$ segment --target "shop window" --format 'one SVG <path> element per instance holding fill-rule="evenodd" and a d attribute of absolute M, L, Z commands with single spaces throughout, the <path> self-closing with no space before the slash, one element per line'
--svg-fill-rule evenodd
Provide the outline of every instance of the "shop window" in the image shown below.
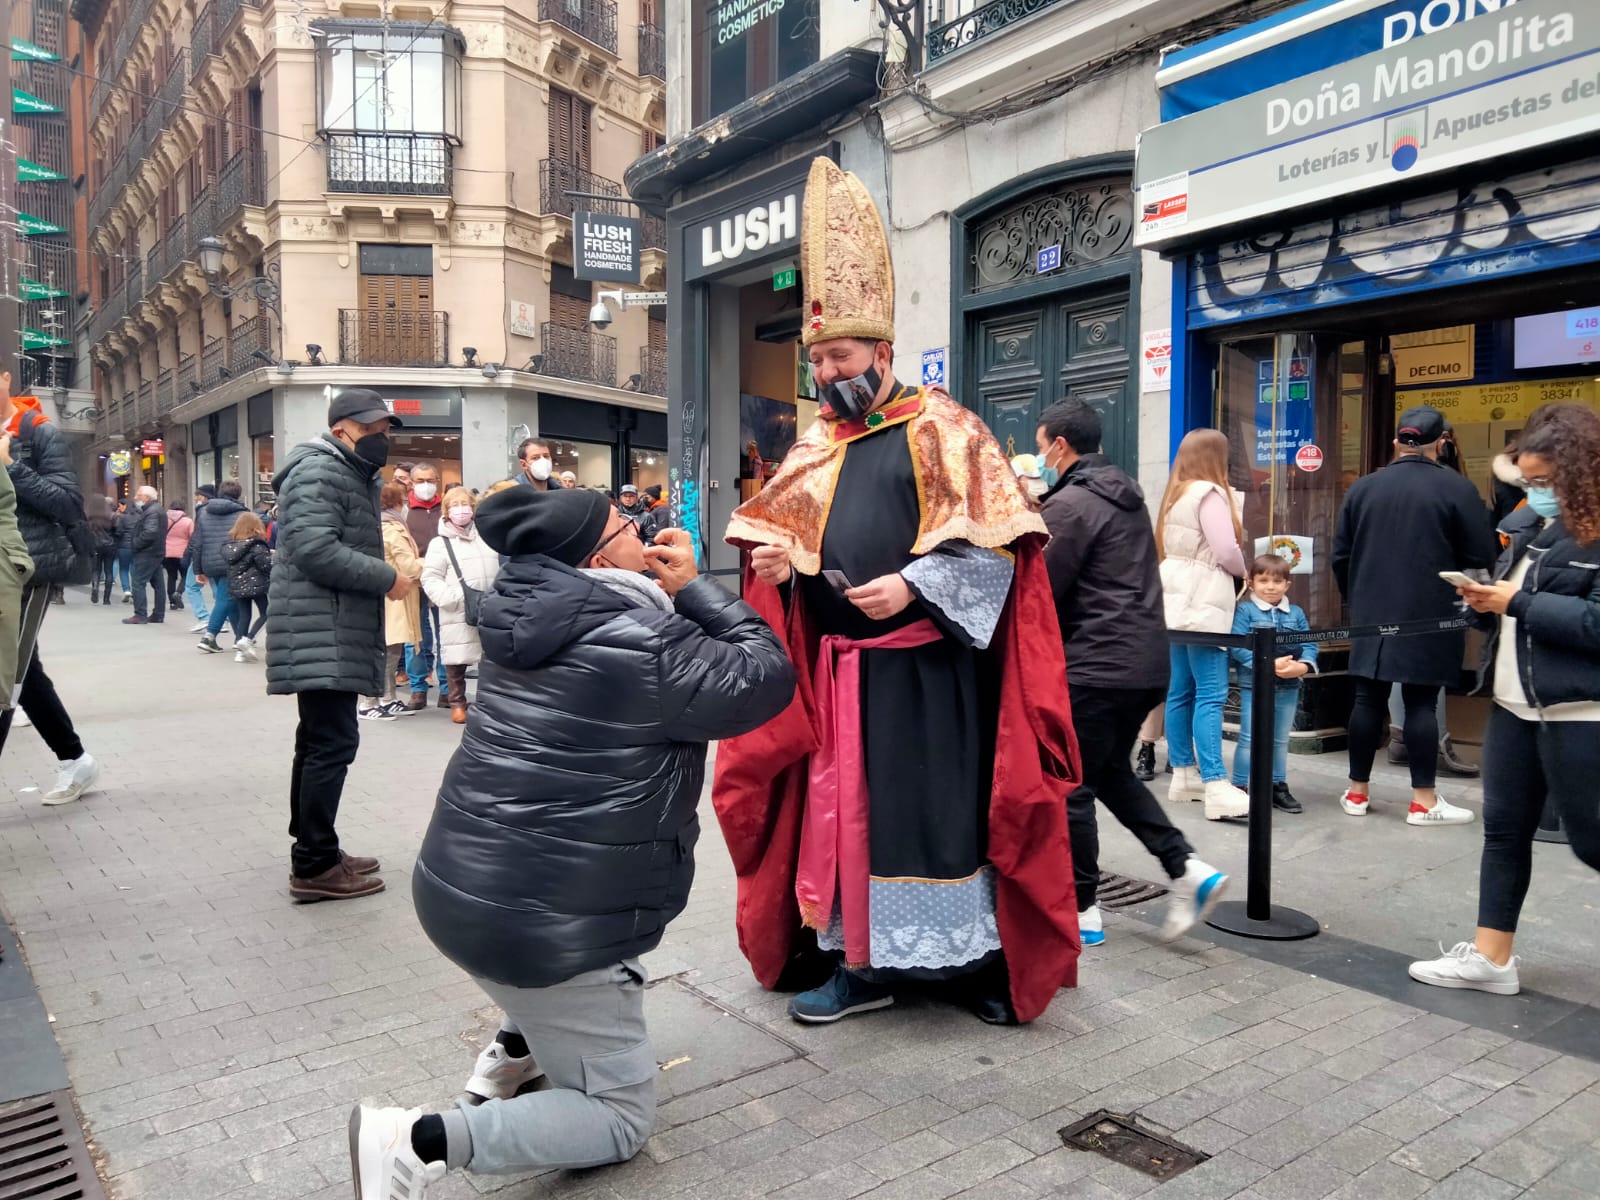
<path fill-rule="evenodd" d="M 703 123 L 818 61 L 820 50 L 819 0 L 789 0 L 785 3 L 742 3 L 737 0 L 692 0 L 693 42 L 694 122 Z"/>
<path fill-rule="evenodd" d="M 562 473 L 570 471 L 577 476 L 577 486 L 609 492 L 613 490 L 612 445 L 562 440 L 549 440 L 553 462 L 553 478 L 558 478 Z"/>
<path fill-rule="evenodd" d="M 433 467 L 438 473 L 441 497 L 449 487 L 464 484 L 481 490 L 497 480 L 464 480 L 462 466 L 461 435 L 452 433 L 412 432 L 397 430 L 391 432 L 389 462 Z"/>
<path fill-rule="evenodd" d="M 667 483 L 667 457 L 665 451 L 649 448 L 629 448 L 629 460 L 628 481 L 633 483 L 642 492 L 649 487 L 658 485 L 662 487 L 665 494 Z"/>

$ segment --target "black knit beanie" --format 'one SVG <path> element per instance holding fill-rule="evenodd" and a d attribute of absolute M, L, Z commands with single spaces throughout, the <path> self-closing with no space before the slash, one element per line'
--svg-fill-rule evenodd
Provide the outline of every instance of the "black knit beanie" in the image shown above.
<path fill-rule="evenodd" d="M 476 527 L 491 548 L 507 556 L 543 554 L 570 566 L 577 566 L 590 556 L 602 536 L 610 514 L 610 503 L 602 493 L 588 489 L 560 489 L 544 491 L 521 485 L 503 490 L 483 500 L 476 511 Z"/>

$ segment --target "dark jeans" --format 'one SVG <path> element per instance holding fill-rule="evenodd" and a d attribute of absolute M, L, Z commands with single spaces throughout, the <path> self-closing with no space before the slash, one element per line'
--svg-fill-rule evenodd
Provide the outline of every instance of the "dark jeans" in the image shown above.
<path fill-rule="evenodd" d="M 37 731 L 59 761 L 73 761 L 84 755 L 84 747 L 52 682 L 43 668 L 36 648 L 22 677 L 19 705 L 26 713 Z M 32 617 L 40 622 L 49 602 L 49 587 L 39 586 L 25 589 L 21 598 L 25 625 Z M 16 709 L 0 709 L 0 750 L 4 746 Z"/>
<path fill-rule="evenodd" d="M 101 591 L 106 597 L 111 594 L 117 562 L 117 553 L 115 549 L 108 551 L 96 551 L 91 582 L 92 591 Z"/>
<path fill-rule="evenodd" d="M 131 572 L 133 560 L 133 552 L 131 548 L 119 547 L 116 552 L 118 571 L 122 591 L 126 593 L 132 591 L 131 580 Z"/>
<path fill-rule="evenodd" d="M 1354 704 L 1348 727 L 1349 779 L 1354 782 L 1369 783 L 1373 762 L 1386 737 L 1389 700 L 1394 683 L 1352 676 L 1355 687 Z M 1422 789 L 1435 787 L 1439 740 L 1436 706 L 1439 689 L 1437 685 L 1399 684 L 1405 712 L 1404 741 L 1408 754 L 1412 787 Z"/>
<path fill-rule="evenodd" d="M 296 840 L 291 852 L 292 873 L 298 878 L 312 878 L 339 864 L 340 850 L 335 823 L 347 771 L 356 756 L 359 740 L 356 694 L 317 690 L 297 694 L 299 714 L 291 779 L 289 834 Z"/>
<path fill-rule="evenodd" d="M 1099 878 L 1096 797 L 1160 861 L 1169 878 L 1180 878 L 1193 851 L 1183 834 L 1170 823 L 1156 798 L 1135 776 L 1129 759 L 1142 722 L 1167 693 L 1164 689 L 1110 689 L 1069 683 L 1073 722 L 1079 742 L 1084 783 L 1070 794 L 1067 801 L 1070 839 L 1078 907 L 1080 912 L 1094 905 Z"/>
<path fill-rule="evenodd" d="M 1593 782 L 1600 777 L 1600 723 L 1524 720 L 1494 705 L 1485 738 L 1483 765 L 1484 810 L 1484 847 L 1481 861 L 1478 926 L 1513 933 L 1531 880 L 1533 839 L 1547 796 L 1555 805 L 1575 856 L 1592 868 L 1600 872 L 1600 801 Z"/>
<path fill-rule="evenodd" d="M 182 559 L 178 557 L 164 557 L 163 562 L 166 573 L 166 586 L 168 595 L 176 606 L 185 584 L 185 576 L 182 566 Z"/>
<path fill-rule="evenodd" d="M 266 623 L 268 614 L 268 600 L 267 593 L 254 597 L 234 597 L 233 602 L 237 608 L 237 624 L 247 630 L 244 636 L 253 641 Z M 258 614 L 251 625 L 251 610 L 253 604 Z"/>
<path fill-rule="evenodd" d="M 132 568 L 133 586 L 133 606 L 135 615 L 158 621 L 164 620 L 167 603 L 167 593 L 164 587 L 162 559 L 147 557 L 135 557 Z M 154 594 L 154 608 L 151 612 L 148 595 L 152 590 Z"/>

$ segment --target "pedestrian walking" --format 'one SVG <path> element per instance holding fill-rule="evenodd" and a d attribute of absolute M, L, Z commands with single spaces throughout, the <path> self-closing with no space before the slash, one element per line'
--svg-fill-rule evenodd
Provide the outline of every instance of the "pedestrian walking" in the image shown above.
<path fill-rule="evenodd" d="M 37 397 L 11 395 L 12 375 L 0 369 L 0 464 L 5 467 L 16 496 L 18 528 L 36 569 L 21 591 L 18 672 L 21 682 L 15 693 L 16 706 L 0 710 L 0 748 L 19 706 L 58 761 L 56 780 L 41 798 L 45 805 L 60 805 L 79 800 L 100 776 L 99 764 L 84 747 L 62 700 L 43 666 L 36 640 L 49 606 L 51 586 L 68 581 L 77 569 L 77 554 L 69 530 L 85 520 L 82 497 L 72 465 L 72 452 L 67 439 L 41 410 Z M 92 554 L 92 542 L 83 548 Z"/>
<path fill-rule="evenodd" d="M 1155 746 L 1157 741 L 1164 737 L 1165 727 L 1165 694 L 1161 702 L 1151 709 L 1138 731 L 1138 745 L 1136 756 L 1135 776 L 1142 782 L 1152 782 L 1156 776 L 1155 758 Z M 1170 762 L 1166 770 L 1170 774 Z"/>
<path fill-rule="evenodd" d="M 257 640 L 268 619 L 268 600 L 273 554 L 267 543 L 267 531 L 258 516 L 247 511 L 238 516 L 230 530 L 229 541 L 223 546 L 223 556 L 228 568 L 228 588 L 232 602 L 238 607 L 238 624 L 246 632 L 235 643 L 235 662 L 253 662 L 258 660 Z M 252 625 L 251 619 L 252 607 L 257 614 Z"/>
<path fill-rule="evenodd" d="M 116 515 L 113 522 L 113 533 L 116 545 L 117 570 L 121 591 L 121 603 L 132 604 L 133 533 L 138 521 L 138 514 L 126 501 L 118 500 L 116 507 Z"/>
<path fill-rule="evenodd" d="M 1411 963 L 1410 977 L 1426 984 L 1510 995 L 1520 991 L 1519 960 L 1514 953 L 1515 933 L 1533 871 L 1532 843 L 1547 803 L 1558 813 L 1573 853 L 1585 864 L 1600 872 L 1600 808 L 1593 783 L 1600 772 L 1600 494 L 1600 417 L 1585 405 L 1563 404 L 1537 409 L 1521 433 L 1515 458 L 1527 504 L 1508 513 L 1499 528 L 1509 542 L 1496 564 L 1492 583 L 1458 589 L 1488 637 L 1479 669 L 1477 691 L 1493 697 L 1484 749 L 1484 833 L 1476 935 L 1434 960 Z"/>
<path fill-rule="evenodd" d="M 18 525 L 17 495 L 8 470 L 0 470 L 0 709 L 8 712 L 14 708 L 22 634 L 22 596 L 34 573 L 34 564 Z M 4 748 L 5 726 L 0 724 L 0 749 Z"/>
<path fill-rule="evenodd" d="M 1386 467 L 1357 481 L 1348 491 L 1338 515 L 1331 566 L 1354 626 L 1451 619 L 1459 612 L 1454 590 L 1440 578 L 1440 572 L 1486 569 L 1495 561 L 1495 542 L 1484 506 L 1472 482 L 1437 462 L 1446 422 L 1435 408 L 1417 405 L 1400 415 L 1395 441 L 1396 458 Z M 1360 637 L 1352 642 L 1348 666 L 1356 692 L 1349 722 L 1349 784 L 1339 803 L 1350 816 L 1368 815 L 1372 763 L 1387 735 L 1389 694 L 1400 684 L 1412 793 L 1407 822 L 1423 828 L 1472 822 L 1473 812 L 1442 800 L 1435 787 L 1440 736 L 1437 714 L 1438 690 L 1459 680 L 1465 654 L 1465 632 L 1449 630 L 1403 637 Z"/>
<path fill-rule="evenodd" d="M 1156 537 L 1168 630 L 1226 635 L 1232 628 L 1236 593 L 1247 572 L 1242 550 L 1241 501 L 1228 485 L 1228 444 L 1224 433 L 1211 429 L 1191 430 L 1181 441 L 1159 512 Z M 1249 796 L 1229 782 L 1222 744 L 1223 708 L 1228 689 L 1228 652 L 1224 647 L 1173 642 L 1170 652 L 1171 674 L 1165 717 L 1172 778 L 1168 797 L 1173 802 L 1203 800 L 1206 819 L 1217 820 L 1247 816 Z"/>
<path fill-rule="evenodd" d="M 122 622 L 130 626 L 164 622 L 167 602 L 162 564 L 166 546 L 167 518 L 155 488 L 143 484 L 135 493 L 131 546 L 133 556 L 134 614 Z M 149 598 L 154 593 L 153 609 Z"/>
<path fill-rule="evenodd" d="M 1079 948 L 1064 800 L 1080 779 L 1062 651 L 1041 548 L 1047 531 L 987 426 L 945 393 L 900 383 L 894 376 L 893 268 L 877 207 L 859 180 L 820 157 L 813 162 L 805 196 L 801 259 L 806 262 L 803 339 L 825 406 L 762 491 L 736 509 L 725 536 L 752 555 L 746 594 L 782 637 L 798 674 L 812 678 L 812 697 L 761 729 L 720 746 L 713 800 L 739 875 L 739 941 L 760 983 L 776 987 L 795 957 L 832 975 L 789 1002 L 792 1019 L 819 1024 L 893 1004 L 897 985 L 934 982 L 985 1022 L 1007 1024 L 1034 1020 L 1075 976 Z M 812 934 L 826 959 L 804 954 Z"/>
<path fill-rule="evenodd" d="M 1143 491 L 1136 482 L 1101 453 L 1102 424 L 1098 412 L 1082 401 L 1066 400 L 1045 409 L 1035 436 L 1047 489 L 1040 510 L 1051 536 L 1044 553 L 1066 657 L 1072 716 L 1082 757 L 1083 783 L 1068 795 L 1067 807 L 1080 935 L 1085 947 L 1104 943 L 1103 921 L 1095 899 L 1099 881 L 1096 799 L 1156 857 L 1173 884 L 1163 935 L 1175 941 L 1210 913 L 1225 893 L 1228 877 L 1196 856 L 1187 839 L 1173 825 L 1154 796 L 1134 776 L 1131 754 L 1140 725 L 1168 692 L 1170 657 L 1158 557 Z"/>
<path fill-rule="evenodd" d="M 396 699 L 394 682 L 404 670 L 409 647 L 414 647 L 421 641 L 419 588 L 413 588 L 403 596 L 386 598 L 384 608 L 385 661 L 381 688 L 373 694 L 361 696 L 357 712 L 359 718 L 370 720 L 394 720 L 397 716 L 418 713 L 427 706 Z M 407 491 L 391 482 L 381 488 L 381 533 L 385 563 L 411 584 L 420 582 L 423 565 L 407 523 Z"/>
<path fill-rule="evenodd" d="M 185 584 L 184 593 L 189 609 L 195 618 L 195 624 L 190 627 L 189 633 L 202 633 L 209 629 L 210 606 L 206 603 L 202 586 L 198 580 L 199 566 L 193 555 L 186 547 L 181 564 L 184 570 Z M 193 522 L 198 522 L 203 509 L 208 502 L 216 498 L 217 492 L 214 485 L 201 485 L 195 492 Z M 194 535 L 191 531 L 191 544 Z"/>
<path fill-rule="evenodd" d="M 707 742 L 744 732 L 781 712 L 794 692 L 794 675 L 775 636 L 755 611 L 696 570 L 690 536 L 674 530 L 649 549 L 601 493 L 582 488 L 539 492 L 523 485 L 484 500 L 477 513 L 478 533 L 494 552 L 511 556 L 483 602 L 481 694 L 466 738 L 446 771 L 413 877 L 413 899 L 423 932 L 504 1012 L 501 1032 L 479 1057 L 466 1089 L 483 1103 L 460 1103 L 441 1112 L 356 1106 L 349 1121 L 352 1168 L 358 1200 L 418 1199 L 451 1168 L 489 1174 L 589 1167 L 628 1160 L 642 1148 L 654 1125 L 657 1060 L 644 1019 L 645 973 L 639 957 L 655 948 L 690 894 Z M 630 697 L 628 720 L 616 720 L 617 696 Z M 543 1086 L 517 1095 L 542 1074 Z M 660 586 L 641 576 L 648 565 Z"/>
<path fill-rule="evenodd" d="M 115 499 L 108 496 L 97 496 L 87 499 L 85 507 L 93 545 L 94 561 L 91 573 L 91 602 L 110 606 L 117 559 L 114 528 L 117 512 Z"/>
<path fill-rule="evenodd" d="M 169 606 L 175 610 L 183 610 L 184 571 L 182 564 L 183 557 L 193 532 L 193 521 L 182 502 L 175 499 L 167 505 L 167 530 L 165 540 L 163 560 Z"/>
<path fill-rule="evenodd" d="M 448 698 L 454 723 L 464 725 L 467 715 L 466 682 L 468 668 L 478 663 L 483 655 L 478 627 L 481 597 L 492 588 L 500 567 L 500 555 L 485 541 L 476 525 L 477 499 L 464 487 L 451 488 L 444 500 L 445 519 L 440 523 L 439 531 L 426 552 L 421 582 L 429 601 L 437 607 L 440 617 L 440 654 L 447 683 Z"/>
<path fill-rule="evenodd" d="M 383 891 L 377 859 L 348 855 L 341 849 L 335 826 L 345 778 L 359 747 L 357 696 L 379 692 L 383 647 L 383 598 L 403 599 L 416 585 L 383 562 L 378 473 L 387 462 L 389 428 L 399 426 L 377 393 L 357 388 L 340 391 L 330 403 L 327 434 L 295 447 L 273 479 L 282 525 L 269 591 L 274 627 L 267 649 L 267 693 L 296 695 L 299 713 L 290 783 L 291 895 L 297 900 L 348 899 Z"/>
<path fill-rule="evenodd" d="M 1319 649 L 1314 641 L 1278 645 L 1274 660 L 1273 790 L 1271 803 L 1278 811 L 1300 814 L 1304 808 L 1293 795 L 1287 784 L 1287 762 L 1290 737 L 1299 703 L 1302 680 L 1316 669 Z M 1259 628 L 1271 628 L 1277 632 L 1310 632 L 1305 611 L 1288 600 L 1292 576 L 1289 562 L 1278 555 L 1258 556 L 1251 565 L 1249 594 L 1237 604 L 1232 634 L 1247 635 Z M 1249 787 L 1254 715 L 1254 656 L 1250 649 L 1236 647 L 1229 651 L 1238 670 L 1241 693 L 1239 737 L 1232 767 L 1232 784 L 1243 791 Z"/>
<path fill-rule="evenodd" d="M 440 642 L 440 615 L 437 608 L 420 590 L 416 593 L 418 640 L 404 646 L 404 669 L 411 692 L 405 704 L 408 711 L 419 711 L 427 707 L 430 687 L 436 675 L 439 687 L 438 702 L 440 707 L 448 707 L 442 660 L 438 653 Z M 414 543 L 416 555 L 425 557 L 433 541 L 438 537 L 443 513 L 437 468 L 419 462 L 411 471 L 411 487 L 405 522 Z"/>
<path fill-rule="evenodd" d="M 212 586 L 212 604 L 206 629 L 196 647 L 203 653 L 221 653 L 218 636 L 225 624 L 231 624 L 236 644 L 245 636 L 245 628 L 228 588 L 228 562 L 223 552 L 238 516 L 248 511 L 241 502 L 242 488 L 236 481 L 228 480 L 217 487 L 217 496 L 198 509 L 194 519 L 195 526 L 188 553 L 197 570 L 196 581 Z"/>

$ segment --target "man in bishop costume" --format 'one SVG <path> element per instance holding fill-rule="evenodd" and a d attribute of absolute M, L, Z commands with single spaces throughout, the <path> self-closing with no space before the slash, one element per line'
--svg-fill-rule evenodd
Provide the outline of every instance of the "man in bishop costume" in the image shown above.
<path fill-rule="evenodd" d="M 783 639 L 802 683 L 789 709 L 762 728 L 720 747 L 712 798 L 739 877 L 737 921 L 740 945 L 764 987 L 792 981 L 810 943 L 805 928 L 838 964 L 827 982 L 792 999 L 790 1016 L 817 1024 L 892 1004 L 897 985 L 943 981 L 983 1020 L 1005 1024 L 1037 1018 L 1062 986 L 1075 986 L 1079 946 L 1064 798 L 1080 780 L 1062 649 L 1041 551 L 1047 531 L 982 420 L 941 391 L 902 384 L 893 374 L 893 272 L 880 215 L 860 180 L 820 157 L 808 177 L 802 231 L 803 339 L 820 393 L 819 418 L 760 493 L 735 511 L 726 538 L 751 553 L 745 593 Z"/>

